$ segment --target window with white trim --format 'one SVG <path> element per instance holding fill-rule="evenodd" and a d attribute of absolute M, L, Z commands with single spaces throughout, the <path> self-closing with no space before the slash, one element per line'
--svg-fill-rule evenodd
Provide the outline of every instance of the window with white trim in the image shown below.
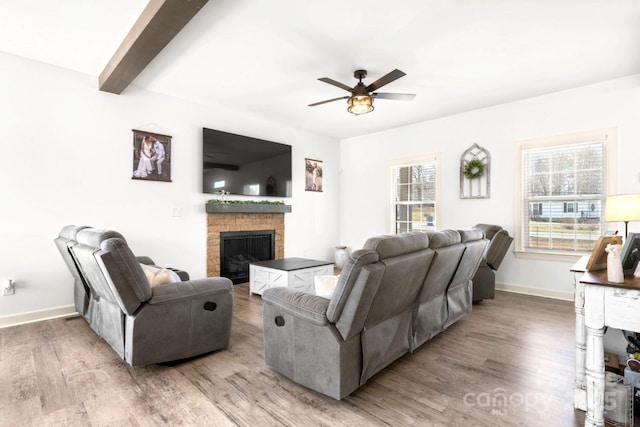
<path fill-rule="evenodd" d="M 516 234 L 516 253 L 580 255 L 591 251 L 596 241 L 606 229 L 603 214 L 607 194 L 613 194 L 615 176 L 606 172 L 614 169 L 611 165 L 615 158 L 616 136 L 615 129 L 602 130 L 521 142 L 516 145 L 517 170 L 516 177 L 516 210 L 518 218 Z"/>
<path fill-rule="evenodd" d="M 439 154 L 430 154 L 423 156 L 389 161 L 387 169 L 390 183 L 389 201 L 390 211 L 390 232 L 395 234 L 408 231 L 420 231 L 435 230 L 437 226 L 440 192 L 439 171 Z"/>

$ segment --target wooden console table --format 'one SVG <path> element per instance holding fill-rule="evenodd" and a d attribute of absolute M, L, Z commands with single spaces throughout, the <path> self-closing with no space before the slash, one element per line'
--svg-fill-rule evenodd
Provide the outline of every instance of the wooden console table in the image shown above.
<path fill-rule="evenodd" d="M 603 335 L 606 327 L 632 331 L 640 331 L 640 279 L 632 277 L 625 277 L 624 283 L 615 284 L 607 281 L 607 270 L 585 272 L 580 279 L 580 284 L 584 286 L 584 321 L 583 325 L 576 324 L 576 336 L 586 332 L 585 374 L 586 378 L 586 411 L 585 426 L 604 427 L 604 398 L 605 380 Z M 579 366 L 578 355 L 576 350 L 576 365 Z M 578 384 L 578 372 L 575 379 Z"/>

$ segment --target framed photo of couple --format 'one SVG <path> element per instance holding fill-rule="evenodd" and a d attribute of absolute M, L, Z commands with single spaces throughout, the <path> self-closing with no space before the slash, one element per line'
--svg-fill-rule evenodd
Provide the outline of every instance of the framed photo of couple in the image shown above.
<path fill-rule="evenodd" d="M 159 181 L 171 182 L 171 136 L 133 129 L 133 172 L 132 179 L 137 179 Z"/>
<path fill-rule="evenodd" d="M 322 181 L 323 161 L 309 158 L 305 158 L 305 191 L 323 192 L 323 188 Z"/>

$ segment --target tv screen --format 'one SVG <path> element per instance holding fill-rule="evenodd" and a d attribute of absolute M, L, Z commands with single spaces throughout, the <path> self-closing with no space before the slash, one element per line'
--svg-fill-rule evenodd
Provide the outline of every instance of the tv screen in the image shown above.
<path fill-rule="evenodd" d="M 219 193 L 223 191 L 236 195 L 257 196 L 291 197 L 292 165 L 292 153 L 290 145 L 283 144 L 211 129 L 203 128 L 203 193 Z"/>

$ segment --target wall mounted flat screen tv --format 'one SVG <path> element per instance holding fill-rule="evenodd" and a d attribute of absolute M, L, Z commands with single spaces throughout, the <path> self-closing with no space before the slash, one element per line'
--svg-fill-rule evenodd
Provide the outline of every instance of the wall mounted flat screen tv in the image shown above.
<path fill-rule="evenodd" d="M 224 191 L 233 195 L 256 196 L 291 197 L 292 177 L 292 151 L 290 145 L 235 134 L 207 128 L 203 128 L 203 193 L 220 193 Z"/>

